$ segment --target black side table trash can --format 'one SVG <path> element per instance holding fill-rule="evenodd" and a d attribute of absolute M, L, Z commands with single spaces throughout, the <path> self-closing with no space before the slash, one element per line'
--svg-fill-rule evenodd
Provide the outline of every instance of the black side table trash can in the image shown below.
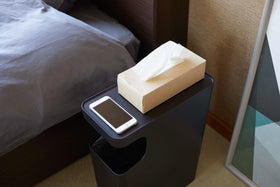
<path fill-rule="evenodd" d="M 90 147 L 97 183 L 99 187 L 155 187 L 159 186 L 176 187 L 182 187 L 187 185 L 194 179 L 201 147 L 213 85 L 213 78 L 206 74 L 204 79 L 190 87 L 143 115 L 131 104 L 118 94 L 116 85 L 86 100 L 82 104 L 82 109 L 84 117 L 101 136 L 93 137 L 90 143 Z M 89 105 L 93 102 L 106 95 L 110 97 L 137 119 L 138 124 L 132 128 L 119 135 L 112 130 L 89 109 Z"/>

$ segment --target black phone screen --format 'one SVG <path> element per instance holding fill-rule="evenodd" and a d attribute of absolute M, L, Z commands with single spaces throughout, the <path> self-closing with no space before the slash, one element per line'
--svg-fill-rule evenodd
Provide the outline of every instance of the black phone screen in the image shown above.
<path fill-rule="evenodd" d="M 128 121 L 132 119 L 133 118 L 129 115 L 121 108 L 117 105 L 110 99 L 107 100 L 94 107 L 93 108 L 105 119 L 113 126 L 116 128 L 117 128 Z"/>

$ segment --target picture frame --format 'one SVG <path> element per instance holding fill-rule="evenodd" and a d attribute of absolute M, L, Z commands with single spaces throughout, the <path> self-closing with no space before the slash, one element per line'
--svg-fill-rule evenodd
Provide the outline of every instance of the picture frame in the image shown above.
<path fill-rule="evenodd" d="M 277 8 L 278 12 L 280 12 L 280 2 L 272 0 L 266 0 L 264 7 L 262 16 L 259 27 L 258 33 L 255 44 L 254 50 L 252 56 L 250 65 L 240 106 L 232 137 L 225 165 L 230 171 L 247 185 L 250 186 L 259 186 L 252 178 L 253 172 L 246 170 L 246 168 L 241 171 L 240 167 L 236 167 L 236 164 L 233 164 L 234 156 L 236 155 L 238 143 L 241 138 L 246 141 L 246 146 L 250 148 L 248 149 L 245 156 L 249 158 L 245 164 L 250 165 L 249 169 L 252 170 L 253 164 L 253 158 L 252 158 L 254 151 L 254 138 L 250 138 L 255 136 L 255 127 L 251 127 L 253 132 L 250 131 L 250 127 L 248 128 L 244 128 L 244 124 L 248 121 L 248 111 L 249 103 L 253 101 L 252 97 L 256 97 L 254 91 L 256 90 L 255 81 L 260 81 L 255 77 L 257 77 L 258 67 L 261 60 L 266 62 L 266 56 L 264 53 L 264 45 L 268 45 L 267 39 L 267 35 L 271 36 L 271 32 L 275 32 L 275 30 L 271 29 L 271 25 L 275 23 L 275 9 Z M 274 85 L 274 94 L 276 98 L 277 96 L 276 102 L 280 103 L 280 74 L 279 69 L 280 63 L 279 59 L 280 55 L 278 55 L 276 59 L 278 63 L 274 65 L 275 73 L 276 85 Z M 267 119 L 276 118 L 280 121 L 280 112 L 279 113 L 279 118 L 275 114 L 271 114 Z M 280 41 L 278 43 L 274 44 L 279 46 L 278 49 L 280 49 Z M 274 42 L 276 42 L 280 40 L 280 35 Z M 276 13 L 279 14 L 277 18 L 279 22 L 280 14 Z M 253 147 L 252 149 L 247 145 L 252 145 Z M 262 113 L 267 113 L 262 111 L 264 109 L 260 109 Z M 242 134 L 242 130 L 246 132 Z M 280 105 L 278 110 L 280 111 Z M 277 95 L 277 91 L 278 90 L 278 97 Z M 278 25 L 277 28 L 280 28 Z M 278 86 L 278 89 L 275 88 Z M 238 156 L 242 155 L 242 153 Z"/>

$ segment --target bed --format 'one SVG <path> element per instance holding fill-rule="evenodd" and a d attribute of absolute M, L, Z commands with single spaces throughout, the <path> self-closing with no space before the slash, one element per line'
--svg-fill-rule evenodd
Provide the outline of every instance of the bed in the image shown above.
<path fill-rule="evenodd" d="M 136 0 L 132 1 L 128 0 L 95 0 L 94 3 L 101 9 L 106 12 L 128 28 L 136 37 L 128 40 L 124 39 L 121 34 L 111 33 L 111 28 L 103 24 L 95 25 L 95 30 L 97 30 L 97 35 L 101 35 L 103 45 L 112 45 L 110 53 L 104 63 L 110 61 L 114 61 L 114 68 L 108 72 L 106 68 L 95 68 L 91 74 L 101 74 L 95 77 L 88 76 L 88 80 L 95 80 L 97 87 L 92 87 L 83 94 L 79 94 L 79 98 L 74 95 L 75 102 L 73 106 L 77 104 L 84 97 L 94 94 L 115 83 L 114 76 L 119 72 L 131 66 L 153 49 L 165 41 L 170 40 L 186 45 L 188 14 L 188 1 L 180 0 Z M 0 186 L 31 186 L 83 156 L 89 152 L 87 143 L 90 137 L 96 134 L 88 124 L 83 119 L 81 114 L 77 108 L 73 107 L 66 112 L 61 114 L 58 120 L 52 117 L 62 110 L 61 106 L 47 102 L 55 111 L 43 119 L 47 119 L 49 126 L 42 128 L 38 128 L 33 136 L 22 144 L 13 146 L 0 157 Z M 85 30 L 82 36 L 85 36 L 94 26 L 92 21 L 96 19 L 89 16 L 92 10 L 83 4 L 78 4 L 74 9 L 69 12 L 70 16 L 83 21 L 78 22 Z M 76 84 L 78 92 L 88 86 L 91 82 L 83 79 L 88 69 L 86 65 L 80 72 L 81 80 Z M 70 74 L 77 71 L 82 65 L 78 58 L 75 61 L 75 55 L 67 60 L 72 62 L 79 61 L 79 66 L 74 66 L 68 71 L 61 67 L 61 74 Z M 61 79 L 52 77 L 46 78 L 47 82 L 51 80 L 52 84 L 56 84 L 67 85 L 67 82 L 56 83 Z M 49 101 L 57 100 L 60 102 L 65 99 L 64 103 L 73 98 L 73 94 L 70 98 L 59 97 L 56 96 Z M 93 36 L 89 35 L 80 46 L 89 46 L 88 42 Z M 54 71 L 51 66 L 45 73 L 47 75 Z M 52 93 L 57 90 L 50 91 L 48 86 L 42 89 Z M 64 13 L 57 13 L 62 17 L 69 19 Z M 110 74 L 109 78 L 100 78 L 104 74 Z M 56 11 L 49 8 L 41 11 Z M 138 53 L 138 38 L 141 43 Z M 21 116 L 25 109 L 18 112 Z M 81 10 L 89 14 L 80 14 Z M 102 21 L 106 21 L 108 17 L 103 17 Z M 21 96 L 25 102 L 29 99 Z M 81 42 L 80 38 L 73 43 Z M 85 53 L 84 50 L 76 53 Z M 36 117 L 32 122 L 36 123 Z M 94 59 L 99 59 L 97 55 Z M 30 96 L 29 100 L 35 96 Z M 89 55 L 93 52 L 89 51 Z M 101 50 L 100 54 L 104 54 Z"/>

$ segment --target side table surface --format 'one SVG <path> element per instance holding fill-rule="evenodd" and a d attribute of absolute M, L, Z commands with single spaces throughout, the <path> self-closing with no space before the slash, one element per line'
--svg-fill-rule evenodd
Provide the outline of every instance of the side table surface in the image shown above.
<path fill-rule="evenodd" d="M 131 104 L 124 98 L 118 94 L 117 87 L 113 86 L 107 89 L 102 92 L 87 99 L 82 103 L 81 107 L 85 118 L 93 127 L 96 131 L 100 134 L 112 145 L 116 147 L 124 147 L 128 145 L 145 134 L 144 131 L 146 126 L 155 120 L 163 116 L 167 112 L 175 108 L 179 105 L 193 97 L 193 96 L 206 89 L 212 89 L 213 83 L 214 82 L 212 77 L 206 74 L 205 73 L 205 78 L 171 98 L 153 109 L 145 114 L 143 114 L 139 111 Z M 137 119 L 137 125 L 128 130 L 121 134 L 117 134 L 89 109 L 89 105 L 93 102 L 103 97 L 104 96 L 108 96 L 110 97 Z"/>

